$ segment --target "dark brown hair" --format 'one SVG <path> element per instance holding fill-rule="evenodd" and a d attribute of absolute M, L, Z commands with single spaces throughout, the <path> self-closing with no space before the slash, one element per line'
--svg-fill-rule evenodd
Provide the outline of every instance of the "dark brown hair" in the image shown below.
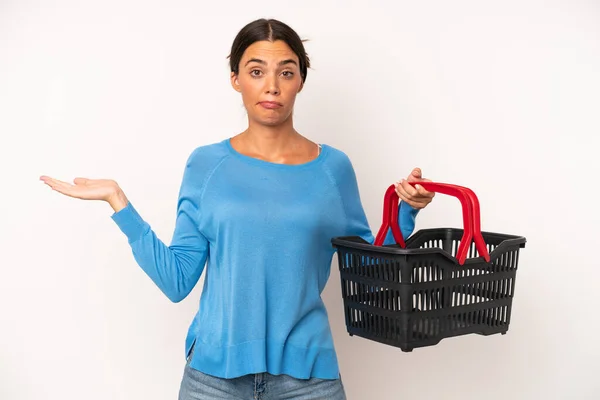
<path fill-rule="evenodd" d="M 273 42 L 277 40 L 283 40 L 299 58 L 299 65 L 302 81 L 305 82 L 307 75 L 307 69 L 310 68 L 310 60 L 304 48 L 303 41 L 293 29 L 283 22 L 273 19 L 259 19 L 249 23 L 241 29 L 235 38 L 232 45 L 229 57 L 228 55 L 231 72 L 239 75 L 239 63 L 246 49 L 255 42 L 265 40 Z"/>

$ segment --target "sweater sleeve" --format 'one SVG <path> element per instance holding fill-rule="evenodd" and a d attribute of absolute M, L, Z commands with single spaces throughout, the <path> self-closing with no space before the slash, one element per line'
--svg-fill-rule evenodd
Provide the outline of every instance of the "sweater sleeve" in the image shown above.
<path fill-rule="evenodd" d="M 338 184 L 347 219 L 347 230 L 344 235 L 351 236 L 359 236 L 372 245 L 375 240 L 375 235 L 372 231 L 367 220 L 361 200 L 355 171 L 349 158 L 345 157 L 343 165 L 340 169 Z M 399 202 L 398 223 L 404 239 L 406 239 L 414 232 L 416 217 L 419 211 L 403 201 Z M 395 243 L 391 229 L 388 230 L 384 243 L 386 245 Z M 383 197 L 382 195 L 381 203 L 383 208 Z"/>
<path fill-rule="evenodd" d="M 114 221 L 127 238 L 134 257 L 138 264 L 166 296 L 173 302 L 180 302 L 191 292 L 202 274 L 208 255 L 209 243 L 199 230 L 200 207 L 198 203 L 201 196 L 202 185 L 197 182 L 203 182 L 198 175 L 200 171 L 194 165 L 195 151 L 187 160 L 178 196 L 175 227 L 170 245 L 164 243 L 141 216 L 130 202 L 126 207 L 111 216 Z"/>

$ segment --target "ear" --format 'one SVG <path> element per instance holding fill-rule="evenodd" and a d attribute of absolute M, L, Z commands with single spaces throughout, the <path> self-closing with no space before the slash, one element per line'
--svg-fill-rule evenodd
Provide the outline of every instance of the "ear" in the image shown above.
<path fill-rule="evenodd" d="M 231 84 L 234 90 L 238 91 L 236 92 L 241 92 L 241 90 L 238 77 L 234 72 L 231 72 L 230 81 L 231 79 Z"/>
<path fill-rule="evenodd" d="M 297 92 L 298 93 L 300 93 L 302 91 L 304 86 L 304 82 L 302 81 Z"/>

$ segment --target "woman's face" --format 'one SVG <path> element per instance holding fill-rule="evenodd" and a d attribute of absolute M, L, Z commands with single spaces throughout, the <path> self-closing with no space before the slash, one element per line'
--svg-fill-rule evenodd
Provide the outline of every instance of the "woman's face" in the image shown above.
<path fill-rule="evenodd" d="M 299 60 L 297 56 L 285 42 L 279 40 L 274 42 L 264 41 L 255 42 L 246 49 L 240 61 L 238 75 L 232 73 L 231 82 L 234 89 L 241 93 L 244 104 L 250 119 L 263 125 L 275 126 L 284 122 L 291 117 L 296 96 L 301 90 L 303 85 L 299 67 Z"/>

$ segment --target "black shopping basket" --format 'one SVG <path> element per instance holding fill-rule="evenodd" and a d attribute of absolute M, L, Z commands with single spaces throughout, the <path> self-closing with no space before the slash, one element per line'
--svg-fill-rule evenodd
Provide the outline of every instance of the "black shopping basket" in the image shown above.
<path fill-rule="evenodd" d="M 398 197 L 393 184 L 385 194 L 382 225 L 373 244 L 368 243 L 358 236 L 334 237 L 331 244 L 337 249 L 346 325 L 349 334 L 397 347 L 408 352 L 416 348 L 435 345 L 445 338 L 474 333 L 484 335 L 505 334 L 509 327 L 519 253 L 520 249 L 525 247 L 526 239 L 521 236 L 487 232 L 481 232 L 479 202 L 473 191 L 465 187 L 435 182 L 417 182 L 427 190 L 457 197 L 462 205 L 464 229 L 444 228 L 419 230 L 404 241 L 398 225 Z M 382 245 L 389 229 L 397 244 Z"/>

